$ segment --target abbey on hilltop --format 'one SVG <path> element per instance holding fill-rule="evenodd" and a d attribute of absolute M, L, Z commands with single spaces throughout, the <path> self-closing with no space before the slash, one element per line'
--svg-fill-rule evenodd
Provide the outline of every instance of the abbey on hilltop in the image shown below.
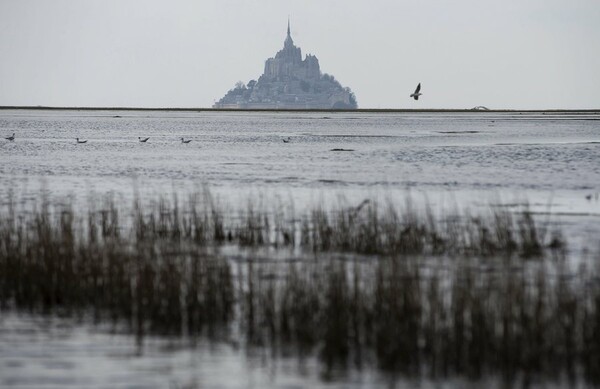
<path fill-rule="evenodd" d="M 290 26 L 288 21 L 287 36 L 284 43 L 284 47 L 274 57 L 266 60 L 263 74 L 257 80 L 250 80 L 246 86 L 241 81 L 222 98 L 214 104 L 212 108 L 254 109 L 357 109 L 356 99 L 349 87 L 344 88 L 333 76 L 321 73 L 318 58 L 309 54 L 302 60 L 301 48 L 295 46 L 290 33 Z"/>

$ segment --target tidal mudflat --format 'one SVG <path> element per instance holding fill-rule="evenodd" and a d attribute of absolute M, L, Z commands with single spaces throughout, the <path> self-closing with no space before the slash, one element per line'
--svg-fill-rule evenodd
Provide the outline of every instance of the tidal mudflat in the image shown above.
<path fill-rule="evenodd" d="M 4 386 L 23 387 L 44 383 L 56 387 L 139 385 L 146 387 L 264 386 L 366 387 L 376 385 L 526 386 L 597 385 L 600 359 L 600 280 L 599 276 L 600 186 L 600 117 L 593 113 L 274 113 L 46 111 L 0 111 L 0 128 L 16 140 L 1 143 L 0 282 L 0 378 Z M 137 136 L 151 138 L 142 144 Z"/>

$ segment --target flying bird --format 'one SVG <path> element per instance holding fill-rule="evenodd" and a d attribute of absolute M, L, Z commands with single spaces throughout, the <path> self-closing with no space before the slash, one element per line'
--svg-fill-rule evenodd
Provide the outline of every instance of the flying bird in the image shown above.
<path fill-rule="evenodd" d="M 77 143 L 80 144 L 87 143 L 87 140 L 81 140 L 78 138 L 76 138 Z"/>
<path fill-rule="evenodd" d="M 149 137 L 145 138 L 138 137 L 139 142 L 145 143 L 146 142 L 149 140 Z"/>
<path fill-rule="evenodd" d="M 13 133 L 12 136 L 6 137 L 4 138 L 9 141 L 14 141 L 15 137 L 15 133 Z"/>
<path fill-rule="evenodd" d="M 192 141 L 191 139 L 187 140 L 184 140 L 184 138 L 181 138 L 181 142 L 186 144 L 191 142 Z"/>
<path fill-rule="evenodd" d="M 416 100 L 418 100 L 420 95 L 422 95 L 422 93 L 420 93 L 421 86 L 420 82 L 416 88 L 414 93 L 409 96 L 413 98 Z"/>

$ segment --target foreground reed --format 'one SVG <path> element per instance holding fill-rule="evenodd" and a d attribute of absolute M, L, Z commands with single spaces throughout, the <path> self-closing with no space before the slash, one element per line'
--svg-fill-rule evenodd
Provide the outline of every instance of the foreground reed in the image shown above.
<path fill-rule="evenodd" d="M 175 196 L 171 199 L 163 197 L 145 204 L 136 198 L 131 207 L 117 207 L 117 201 L 109 197 L 100 202 L 100 211 L 97 203 L 90 204 L 88 215 L 77 215 L 69 208 L 50 207 L 45 199 L 38 207 L 41 218 L 62 213 L 83 227 L 87 241 L 94 242 L 100 237 L 117 237 L 131 243 L 140 243 L 159 240 L 168 240 L 176 244 L 187 243 L 199 247 L 213 248 L 223 245 L 236 245 L 242 247 L 287 247 L 315 253 L 332 252 L 393 256 L 398 255 L 520 256 L 526 258 L 540 257 L 554 250 L 565 250 L 565 243 L 559 230 L 551 229 L 549 223 L 536 220 L 526 205 L 516 213 L 500 206 L 475 215 L 467 211 L 437 215 L 428 207 L 420 212 L 408 196 L 403 207 L 389 201 L 383 205 L 375 201 L 365 200 L 357 205 L 350 205 L 343 201 L 329 208 L 319 205 L 296 214 L 293 204 L 283 204 L 259 198 L 248 200 L 245 207 L 235 210 L 228 210 L 206 190 L 191 194 L 182 202 Z M 10 210 L 12 202 L 8 201 L 9 211 L 4 213 L 5 223 L 12 218 L 16 210 Z"/>
<path fill-rule="evenodd" d="M 540 228 L 530 213 L 494 212 L 489 218 L 464 215 L 439 221 L 430 214 L 386 207 L 383 213 L 375 203 L 365 202 L 354 208 L 342 207 L 327 212 L 322 206 L 293 219 L 287 212 L 267 212 L 252 204 L 232 217 L 224 213 L 207 191 L 190 197 L 183 209 L 176 200 L 160 200 L 146 208 L 138 202 L 125 214 L 110 200 L 82 215 L 67 207 L 55 207 L 43 198 L 34 210 L 18 210 L 11 199 L 0 217 L 0 307 L 61 314 L 92 314 L 96 320 L 110 321 L 140 335 L 149 333 L 181 336 L 237 337 L 251 347 L 269 347 L 275 355 L 319 355 L 325 369 L 375 365 L 383 370 L 413 376 L 447 377 L 456 375 L 477 378 L 493 375 L 510 380 L 549 379 L 600 384 L 600 283 L 594 269 L 571 270 L 563 261 L 565 244 L 558 233 L 549 234 L 547 227 Z M 247 261 L 234 263 L 217 252 L 224 245 L 244 247 L 293 247 L 318 255 L 298 261 L 254 261 L 251 254 Z M 378 255 L 374 256 L 326 255 L 328 251 Z"/>
<path fill-rule="evenodd" d="M 598 279 L 583 272 L 572 274 L 563 267 L 540 263 L 529 271 L 504 263 L 492 271 L 474 266 L 472 261 L 457 263 L 445 270 L 438 269 L 444 262 L 434 261 L 429 268 L 420 265 L 417 259 L 386 258 L 369 264 L 353 261 L 330 261 L 310 264 L 304 263 L 290 265 L 279 278 L 264 277 L 264 268 L 254 268 L 247 283 L 250 287 L 243 306 L 254 314 L 247 316 L 243 326 L 257 343 L 270 345 L 276 350 L 295 349 L 301 352 L 308 348 L 317 350 L 327 368 L 375 364 L 385 371 L 399 372 L 412 376 L 443 377 L 457 375 L 478 379 L 492 374 L 507 379 L 564 380 L 572 383 L 582 376 L 590 382 L 599 384 L 600 340 L 600 286 Z"/>

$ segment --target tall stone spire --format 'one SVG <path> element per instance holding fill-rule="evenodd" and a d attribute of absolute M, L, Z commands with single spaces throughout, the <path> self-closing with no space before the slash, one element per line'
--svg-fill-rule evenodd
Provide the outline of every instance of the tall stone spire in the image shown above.
<path fill-rule="evenodd" d="M 287 36 L 284 43 L 284 47 L 294 46 L 293 45 L 293 41 L 291 37 L 290 26 L 290 21 L 288 16 L 288 19 Z"/>

